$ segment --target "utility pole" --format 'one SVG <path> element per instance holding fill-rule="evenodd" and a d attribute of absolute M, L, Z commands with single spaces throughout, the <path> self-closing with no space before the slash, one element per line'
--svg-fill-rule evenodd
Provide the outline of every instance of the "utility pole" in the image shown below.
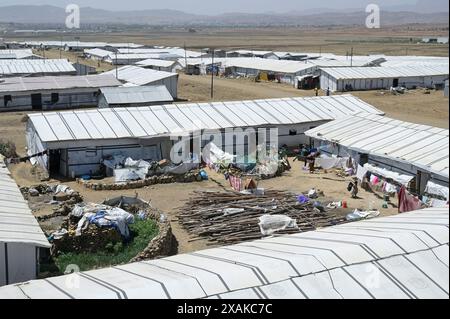
<path fill-rule="evenodd" d="M 117 51 L 115 51 L 115 58 L 116 72 L 116 79 L 118 79 L 118 70 L 117 55 Z"/>
<path fill-rule="evenodd" d="M 215 51 L 213 48 L 212 53 L 212 70 L 211 75 L 212 73 L 211 80 L 211 99 L 215 98 L 214 97 L 214 59 Z"/>
<path fill-rule="evenodd" d="M 184 49 L 185 65 L 185 73 L 187 73 L 188 66 L 187 63 L 187 57 L 186 46 L 186 42 L 184 42 Z"/>
<path fill-rule="evenodd" d="M 351 49 L 351 65 L 349 66 L 353 67 L 353 46 Z"/>

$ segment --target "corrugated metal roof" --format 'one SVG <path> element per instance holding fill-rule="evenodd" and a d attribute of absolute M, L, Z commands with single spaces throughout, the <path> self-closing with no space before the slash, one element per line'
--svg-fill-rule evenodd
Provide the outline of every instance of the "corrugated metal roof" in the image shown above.
<path fill-rule="evenodd" d="M 233 67 L 247 69 L 252 69 L 256 70 L 273 72 L 294 74 L 311 68 L 315 68 L 317 65 L 307 62 L 290 61 L 280 60 L 276 60 L 260 58 L 244 58 L 226 58 L 221 61 L 223 67 Z"/>
<path fill-rule="evenodd" d="M 351 149 L 357 150 L 362 152 L 390 158 L 396 160 L 405 161 L 415 166 L 425 168 L 440 175 L 449 177 L 449 130 L 423 125 L 405 122 L 385 117 L 376 116 L 369 114 L 359 114 L 352 116 L 348 116 L 325 124 L 310 130 L 305 133 L 306 135 L 320 140 L 333 141 Z"/>
<path fill-rule="evenodd" d="M 431 66 L 397 67 L 363 67 L 341 68 L 321 68 L 322 72 L 326 73 L 336 79 L 361 79 L 384 78 L 392 78 L 415 77 L 429 76 L 448 75 L 449 73 L 448 65 L 435 65 Z"/>
<path fill-rule="evenodd" d="M 163 47 L 159 48 L 149 48 L 133 49 L 123 48 L 118 50 L 119 53 L 124 54 L 165 54 L 176 55 L 180 57 L 185 57 L 185 56 L 189 58 L 199 57 L 203 54 L 202 53 L 195 51 L 185 50 L 181 48 L 177 47 Z"/>
<path fill-rule="evenodd" d="M 102 48 L 106 47 L 121 48 L 138 48 L 143 47 L 143 45 L 131 43 L 115 43 L 93 42 L 69 41 L 28 41 L 24 42 L 20 42 L 21 45 L 26 45 L 32 47 L 39 47 L 42 45 L 48 47 L 60 47 L 85 48 Z"/>
<path fill-rule="evenodd" d="M 174 65 L 177 61 L 164 60 L 156 59 L 145 59 L 147 60 L 140 61 L 136 63 L 136 65 L 141 66 L 149 66 L 166 67 L 170 67 Z"/>
<path fill-rule="evenodd" d="M 85 49 L 84 52 L 85 54 L 99 57 L 104 58 L 110 56 L 114 54 L 113 52 L 97 48 L 93 48 L 95 49 Z"/>
<path fill-rule="evenodd" d="M 153 82 L 159 81 L 168 78 L 173 77 L 179 75 L 177 73 L 173 73 L 142 68 L 137 66 L 125 66 L 117 69 L 118 79 L 125 82 L 131 83 L 135 85 L 147 85 Z M 116 76 L 116 70 L 112 70 L 102 74 L 106 74 Z"/>
<path fill-rule="evenodd" d="M 0 155 L 0 242 L 13 243 L 23 243 L 32 244 L 41 247 L 45 247 L 49 248 L 51 246 L 23 197 L 18 187 L 10 175 L 9 171 L 4 164 Z"/>
<path fill-rule="evenodd" d="M 6 55 L 7 56 L 12 56 L 11 60 L 12 59 L 22 59 L 31 57 L 34 55 L 31 49 L 3 49 L 5 50 L 0 50 L 0 59 L 4 59 Z"/>
<path fill-rule="evenodd" d="M 292 124 L 330 120 L 360 112 L 368 112 L 379 114 L 384 114 L 372 106 L 351 95 L 301 98 L 291 98 L 228 102 L 176 104 L 146 107 L 52 112 L 29 114 L 29 118 L 43 142 L 96 139 L 139 138 L 170 134 L 186 133 L 198 129 L 217 129 L 237 127 L 249 127 L 265 125 Z"/>
<path fill-rule="evenodd" d="M 66 60 L 62 59 L 14 59 L 12 60 L 0 60 L 0 75 L 19 75 L 26 74 L 43 73 L 50 74 L 65 73 L 76 72 L 76 70 L 70 62 Z"/>
<path fill-rule="evenodd" d="M 56 76 L 34 77 L 21 77 L 7 78 L 0 80 L 0 92 L 18 92 L 42 90 L 62 89 L 81 88 L 97 88 L 113 86 L 120 86 L 122 83 L 118 81 L 114 76 L 101 74 L 99 75 L 75 76 Z"/>
<path fill-rule="evenodd" d="M 276 236 L 235 245 L 216 248 L 155 260 L 134 263 L 58 277 L 54 277 L 0 288 L 0 298 L 63 298 L 102 299 L 153 298 L 157 299 L 238 298 L 270 299 L 275 298 L 317 299 L 322 298 L 345 299 L 448 299 L 449 295 L 449 213 L 448 209 L 430 209 L 393 216 L 335 226 L 305 233 Z M 69 281 L 78 284 L 67 285 Z"/>
<path fill-rule="evenodd" d="M 144 103 L 165 102 L 169 102 L 174 100 L 170 93 L 164 85 L 159 85 L 155 86 L 149 86 L 127 87 L 104 88 L 100 89 L 108 104 L 130 104 L 137 103 L 141 104 Z"/>

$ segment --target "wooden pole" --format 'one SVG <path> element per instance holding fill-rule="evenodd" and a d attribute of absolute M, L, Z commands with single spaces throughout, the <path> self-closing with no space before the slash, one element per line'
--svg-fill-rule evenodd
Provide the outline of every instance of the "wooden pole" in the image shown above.
<path fill-rule="evenodd" d="M 351 49 L 351 68 L 353 65 L 353 46 Z"/>
<path fill-rule="evenodd" d="M 214 97 L 214 61 L 215 51 L 213 48 L 212 53 L 212 64 L 211 81 L 211 99 L 215 98 Z"/>

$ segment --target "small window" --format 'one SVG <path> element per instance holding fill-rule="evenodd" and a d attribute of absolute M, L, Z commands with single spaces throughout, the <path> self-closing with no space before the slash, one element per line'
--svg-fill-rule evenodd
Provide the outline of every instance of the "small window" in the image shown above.
<path fill-rule="evenodd" d="M 10 95 L 5 95 L 4 98 L 4 106 L 7 107 L 9 102 L 12 102 L 12 96 Z"/>
<path fill-rule="evenodd" d="M 293 129 L 290 129 L 289 131 L 289 135 L 292 136 L 296 136 L 297 134 L 297 130 Z"/>
<path fill-rule="evenodd" d="M 53 103 L 57 103 L 59 100 L 59 93 L 52 93 L 51 96 L 51 102 Z"/>

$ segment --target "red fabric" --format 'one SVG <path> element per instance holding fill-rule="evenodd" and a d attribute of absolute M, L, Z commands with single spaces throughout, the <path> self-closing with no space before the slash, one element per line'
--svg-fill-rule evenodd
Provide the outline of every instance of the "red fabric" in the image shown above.
<path fill-rule="evenodd" d="M 399 195 L 398 193 L 399 201 L 399 213 L 411 212 L 412 211 L 418 210 L 422 207 L 422 203 L 419 198 L 416 197 L 412 195 L 408 192 L 404 186 L 400 189 Z"/>
<path fill-rule="evenodd" d="M 230 184 L 232 188 L 236 191 L 241 191 L 242 187 L 242 181 L 240 177 L 236 177 L 232 175 L 230 175 L 229 178 Z"/>

